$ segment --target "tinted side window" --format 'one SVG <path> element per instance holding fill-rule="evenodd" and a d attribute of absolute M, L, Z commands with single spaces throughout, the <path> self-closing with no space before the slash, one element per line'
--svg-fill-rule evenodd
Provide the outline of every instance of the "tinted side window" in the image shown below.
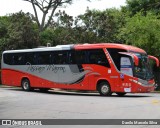
<path fill-rule="evenodd" d="M 34 65 L 36 64 L 36 59 L 37 61 L 36 56 L 36 54 L 34 53 L 25 53 L 25 65 L 31 65 L 29 64 Z"/>
<path fill-rule="evenodd" d="M 86 62 L 86 51 L 82 50 L 83 51 L 75 51 L 75 60 L 77 64 L 85 64 Z"/>
<path fill-rule="evenodd" d="M 70 51 L 68 55 L 69 55 L 69 64 L 86 64 L 86 55 L 87 55 L 85 50 L 79 50 L 77 51 Z"/>
<path fill-rule="evenodd" d="M 5 64 L 7 64 L 12 65 L 12 61 L 13 63 L 12 58 L 12 54 L 8 53 L 4 53 L 6 54 L 3 54 L 3 59 Z"/>
<path fill-rule="evenodd" d="M 13 60 L 13 65 L 24 65 L 24 53 L 15 53 L 17 54 L 13 54 L 13 59 L 12 62 Z"/>
<path fill-rule="evenodd" d="M 56 64 L 68 64 L 68 60 L 67 51 L 55 51 L 57 52 L 53 52 L 53 63 Z"/>
<path fill-rule="evenodd" d="M 120 70 L 120 62 L 121 54 L 118 53 L 121 52 L 128 52 L 126 50 L 120 49 L 109 48 L 107 49 L 109 53 L 112 58 L 112 59 L 114 62 L 118 70 Z"/>
<path fill-rule="evenodd" d="M 11 65 L 24 65 L 25 62 L 23 61 L 25 60 L 24 57 L 24 53 L 8 53 L 4 54 L 3 58 L 4 56 L 4 63 Z"/>
<path fill-rule="evenodd" d="M 38 64 L 51 64 L 52 62 L 51 58 L 52 56 L 51 52 L 40 52 L 38 53 L 37 54 L 37 60 Z"/>
<path fill-rule="evenodd" d="M 69 51 L 68 55 L 69 59 L 69 64 L 76 64 L 76 62 L 75 51 Z"/>
<path fill-rule="evenodd" d="M 106 57 L 105 53 L 104 53 L 103 49 L 95 49 L 93 50 L 89 50 L 88 53 L 88 60 L 89 64 L 96 64 L 105 66 L 110 67 L 108 60 Z"/>

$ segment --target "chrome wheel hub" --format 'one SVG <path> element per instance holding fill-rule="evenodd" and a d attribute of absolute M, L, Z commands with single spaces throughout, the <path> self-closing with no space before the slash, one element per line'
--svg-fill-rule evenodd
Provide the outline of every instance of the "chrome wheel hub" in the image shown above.
<path fill-rule="evenodd" d="M 24 89 L 27 90 L 29 86 L 28 83 L 29 82 L 24 82 L 23 85 Z"/>
<path fill-rule="evenodd" d="M 101 89 L 101 91 L 104 95 L 105 94 L 107 93 L 109 89 L 108 86 L 104 85 Z"/>

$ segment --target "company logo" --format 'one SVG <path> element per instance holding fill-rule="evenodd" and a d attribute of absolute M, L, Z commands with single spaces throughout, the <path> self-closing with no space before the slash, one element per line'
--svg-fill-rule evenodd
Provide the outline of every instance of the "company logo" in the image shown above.
<path fill-rule="evenodd" d="M 11 125 L 11 120 L 2 120 L 2 125 Z"/>

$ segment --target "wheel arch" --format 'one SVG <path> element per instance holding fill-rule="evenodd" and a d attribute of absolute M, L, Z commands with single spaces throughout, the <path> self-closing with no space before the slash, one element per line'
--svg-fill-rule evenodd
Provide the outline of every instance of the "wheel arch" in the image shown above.
<path fill-rule="evenodd" d="M 108 80 L 106 79 L 99 79 L 96 84 L 96 90 L 98 90 L 100 83 L 105 82 L 107 82 L 109 85 L 111 89 L 111 86 Z"/>

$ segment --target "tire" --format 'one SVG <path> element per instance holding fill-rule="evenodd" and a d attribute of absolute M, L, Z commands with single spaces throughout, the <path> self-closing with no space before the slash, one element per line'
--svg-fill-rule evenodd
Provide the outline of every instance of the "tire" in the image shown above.
<path fill-rule="evenodd" d="M 21 85 L 23 90 L 26 91 L 31 91 L 32 90 L 30 85 L 30 81 L 27 79 L 23 79 L 22 81 L 22 85 Z"/>
<path fill-rule="evenodd" d="M 116 93 L 119 97 L 123 97 L 126 93 L 118 92 L 120 93 Z"/>
<path fill-rule="evenodd" d="M 111 96 L 112 94 L 110 86 L 107 82 L 101 82 L 98 86 L 98 92 L 99 92 L 101 96 Z"/>
<path fill-rule="evenodd" d="M 40 92 L 48 92 L 49 88 L 39 88 Z"/>

